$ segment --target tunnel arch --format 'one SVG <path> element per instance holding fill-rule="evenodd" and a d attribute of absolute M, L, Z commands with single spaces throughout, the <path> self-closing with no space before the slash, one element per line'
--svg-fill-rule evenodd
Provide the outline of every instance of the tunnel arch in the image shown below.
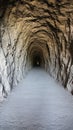
<path fill-rule="evenodd" d="M 27 55 L 28 59 L 27 57 L 28 61 L 29 65 L 30 63 L 31 68 L 36 67 L 40 67 L 45 69 L 46 67 L 46 58 L 48 61 L 49 56 L 48 58 L 48 52 L 45 44 L 47 43 L 43 44 L 42 42 L 38 41 L 38 43 L 36 42 L 31 43 L 29 47 L 28 46 Z"/>

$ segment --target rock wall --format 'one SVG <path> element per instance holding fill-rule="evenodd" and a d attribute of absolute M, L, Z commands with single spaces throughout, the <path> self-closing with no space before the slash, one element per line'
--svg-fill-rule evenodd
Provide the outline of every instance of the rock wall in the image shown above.
<path fill-rule="evenodd" d="M 42 61 L 42 65 L 47 72 L 56 79 L 60 81 L 66 89 L 67 88 L 72 94 L 73 89 L 72 74 L 73 54 L 73 46 L 72 48 L 73 40 L 73 2 L 68 0 L 61 1 L 59 0 L 30 0 L 10 0 L 6 2 L 3 0 L 1 0 L 0 17 L 0 91 L 1 95 L 7 95 L 10 90 L 15 86 L 16 86 L 21 79 L 25 76 L 27 71 L 32 68 L 32 62 L 34 53 L 35 54 L 41 55 L 41 57 L 43 57 Z"/>

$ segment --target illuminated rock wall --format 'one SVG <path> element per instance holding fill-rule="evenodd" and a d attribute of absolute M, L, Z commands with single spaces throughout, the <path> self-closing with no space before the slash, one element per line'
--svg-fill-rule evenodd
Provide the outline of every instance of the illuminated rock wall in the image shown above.
<path fill-rule="evenodd" d="M 6 4 L 4 0 L 1 0 L 0 22 L 0 86 L 1 89 L 0 93 L 7 93 L 5 94 L 6 96 L 9 91 L 9 90 L 19 82 L 33 66 L 33 63 L 36 56 L 40 57 L 41 65 L 49 74 L 62 83 L 64 87 L 68 88 L 68 90 L 72 92 L 73 91 L 72 80 L 72 74 L 73 54 L 73 4 L 71 1 L 67 0 L 62 1 L 58 0 L 29 0 L 21 0 L 17 1 L 15 0 L 11 0 L 6 2 Z"/>

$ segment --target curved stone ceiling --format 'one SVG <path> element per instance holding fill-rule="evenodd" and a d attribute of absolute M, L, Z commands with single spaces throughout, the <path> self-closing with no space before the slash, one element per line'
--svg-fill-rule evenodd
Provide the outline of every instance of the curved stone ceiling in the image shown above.
<path fill-rule="evenodd" d="M 72 81 L 73 65 L 72 67 L 73 61 L 73 45 L 72 47 L 73 41 L 73 2 L 68 0 L 60 1 L 62 0 L 12 0 L 4 1 L 6 0 L 1 0 L 0 17 L 0 57 L 0 76 L 1 88 L 3 91 L 4 95 L 8 95 L 7 94 L 13 86 L 17 85 L 18 82 L 25 76 L 27 71 L 33 67 L 34 61 L 35 63 L 34 57 L 37 57 L 41 63 L 41 66 L 56 79 L 60 81 L 68 90 L 72 92 L 73 90 Z"/>

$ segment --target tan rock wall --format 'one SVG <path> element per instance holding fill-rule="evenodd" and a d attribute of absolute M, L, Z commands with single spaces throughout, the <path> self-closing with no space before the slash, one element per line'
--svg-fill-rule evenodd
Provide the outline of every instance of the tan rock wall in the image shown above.
<path fill-rule="evenodd" d="M 27 0 L 21 0 L 19 1 L 13 0 L 7 2 L 7 7 L 3 2 L 2 5 L 0 16 L 0 39 L 1 47 L 0 45 L 1 52 L 0 53 L 4 65 L 2 69 L 1 66 L 1 58 L 0 61 L 0 74 L 2 78 L 3 68 L 6 74 L 5 78 L 5 81 L 7 77 L 8 87 L 9 88 L 11 88 L 17 84 L 23 77 L 28 70 L 32 68 L 32 58 L 35 51 L 36 55 L 37 53 L 42 54 L 44 62 L 42 62 L 45 69 L 51 75 L 56 79 L 60 81 L 65 87 L 70 88 L 69 86 L 69 82 L 71 77 L 71 67 L 73 63 L 73 55 L 72 51 L 73 37 L 73 2 L 67 0 L 63 1 L 51 0 L 53 1 L 44 0 L 40 1 L 36 0 L 31 1 Z M 72 91 L 72 88 L 68 90 Z M 6 88 L 6 85 L 3 86 Z"/>

